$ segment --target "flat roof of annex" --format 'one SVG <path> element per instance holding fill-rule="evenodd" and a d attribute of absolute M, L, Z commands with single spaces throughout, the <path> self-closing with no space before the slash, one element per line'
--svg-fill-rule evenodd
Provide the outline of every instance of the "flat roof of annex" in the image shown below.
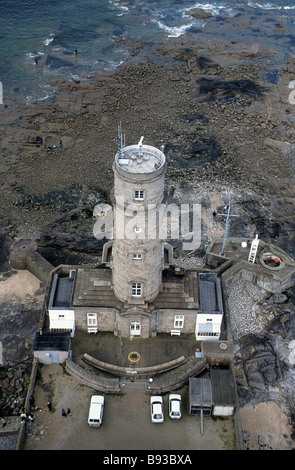
<path fill-rule="evenodd" d="M 118 168 L 122 171 L 133 174 L 150 174 L 158 171 L 164 167 L 165 163 L 165 156 L 163 152 L 155 147 L 147 145 L 142 144 L 143 137 L 137 145 L 132 145 L 121 148 L 117 153 L 115 158 L 115 162 Z"/>

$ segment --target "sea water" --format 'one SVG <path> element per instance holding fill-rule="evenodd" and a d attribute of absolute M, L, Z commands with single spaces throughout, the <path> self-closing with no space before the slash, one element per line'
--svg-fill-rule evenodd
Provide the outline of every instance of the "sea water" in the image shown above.
<path fill-rule="evenodd" d="M 216 20 L 216 28 L 210 29 L 210 37 L 237 39 L 244 35 L 248 41 L 261 39 L 264 34 L 274 47 L 279 44 L 286 49 L 286 57 L 295 53 L 295 36 L 291 33 L 295 26 L 295 0 L 252 1 L 216 0 L 212 2 L 205 0 L 162 0 L 158 2 L 150 0 L 0 0 L 0 80 L 3 90 L 3 104 L 9 106 L 11 102 L 24 100 L 28 103 L 35 99 L 44 100 L 53 94 L 54 90 L 50 84 L 54 79 L 63 79 L 78 78 L 88 73 L 115 68 L 128 59 L 130 51 L 121 45 L 126 42 L 145 41 L 155 45 L 172 37 L 177 37 L 189 31 L 197 36 L 206 34 L 207 19 L 195 18 L 188 13 L 196 7 L 211 13 Z M 271 21 L 285 17 L 291 26 L 287 34 L 276 37 L 257 29 L 247 30 L 241 23 L 241 30 L 232 31 L 226 28 L 227 19 L 237 18 L 247 10 L 252 17 L 267 21 L 270 13 L 273 15 Z"/>

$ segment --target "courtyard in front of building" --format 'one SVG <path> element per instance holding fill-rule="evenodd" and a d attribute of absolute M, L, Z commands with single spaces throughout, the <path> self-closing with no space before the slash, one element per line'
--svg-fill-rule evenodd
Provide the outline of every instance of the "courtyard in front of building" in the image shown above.
<path fill-rule="evenodd" d="M 105 407 L 102 427 L 98 428 L 90 428 L 87 423 L 90 397 L 98 392 L 80 383 L 74 378 L 66 373 L 64 367 L 60 364 L 53 364 L 39 366 L 38 380 L 35 389 L 35 419 L 32 425 L 32 435 L 28 436 L 25 441 L 24 450 L 99 450 L 103 453 L 112 450 L 136 451 L 143 450 L 163 450 L 172 451 L 181 450 L 181 452 L 199 450 L 236 450 L 235 428 L 233 417 L 220 419 L 213 418 L 208 416 L 204 417 L 203 434 L 201 430 L 201 416 L 193 416 L 188 414 L 189 400 L 188 384 L 177 391 L 182 395 L 182 418 L 178 420 L 171 420 L 168 415 L 168 394 L 163 395 L 164 405 L 164 422 L 157 424 L 151 423 L 150 410 L 150 395 L 146 393 L 129 392 L 124 394 L 105 395 Z M 63 417 L 61 413 L 62 408 L 71 408 L 71 415 Z M 47 407 L 48 400 L 52 402 L 52 412 Z"/>

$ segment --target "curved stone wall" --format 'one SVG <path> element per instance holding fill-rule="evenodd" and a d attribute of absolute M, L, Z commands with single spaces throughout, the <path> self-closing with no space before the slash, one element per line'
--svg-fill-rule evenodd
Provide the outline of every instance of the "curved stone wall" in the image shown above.
<path fill-rule="evenodd" d="M 161 364 L 153 366 L 137 368 L 133 367 L 125 367 L 109 364 L 92 357 L 86 353 L 81 357 L 84 361 L 94 367 L 107 372 L 117 375 L 121 376 L 125 376 L 132 372 L 133 376 L 136 375 L 136 377 L 151 376 L 173 369 L 186 362 L 187 360 L 184 356 L 180 356 L 180 357 L 174 360 Z"/>
<path fill-rule="evenodd" d="M 67 359 L 66 364 L 66 368 L 67 372 L 74 376 L 77 380 L 85 385 L 97 390 L 107 393 L 120 393 L 119 378 L 107 378 L 88 371 L 79 366 L 70 359 Z"/>
<path fill-rule="evenodd" d="M 147 392 L 152 394 L 161 393 L 166 393 L 177 389 L 182 386 L 188 381 L 190 377 L 194 377 L 200 374 L 209 367 L 206 356 L 199 360 L 192 356 L 191 358 L 181 363 L 175 368 L 168 370 L 163 370 L 151 381 L 147 382 Z M 75 363 L 70 358 L 66 362 L 66 370 L 80 382 L 89 387 L 105 393 L 121 393 L 120 384 L 120 380 L 118 377 L 114 378 L 107 378 L 88 371 Z M 135 378 L 132 374 L 132 379 L 136 379 Z"/>

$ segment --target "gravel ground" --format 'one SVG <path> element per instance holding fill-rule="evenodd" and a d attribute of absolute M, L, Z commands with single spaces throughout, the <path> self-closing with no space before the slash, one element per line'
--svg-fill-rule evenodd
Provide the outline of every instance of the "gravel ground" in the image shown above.
<path fill-rule="evenodd" d="M 0 436 L 0 451 L 5 450 L 15 450 L 17 444 L 18 438 L 18 433 L 13 433 L 15 434 L 12 434 L 4 436 Z"/>
<path fill-rule="evenodd" d="M 269 314 L 265 320 L 263 317 L 263 313 L 258 304 L 266 297 L 267 293 L 264 289 L 260 288 L 249 282 L 242 279 L 237 280 L 239 281 L 232 282 L 227 290 L 229 311 L 230 311 L 230 320 L 233 337 L 237 341 L 242 335 L 253 334 L 259 336 L 265 334 L 265 322 L 270 320 Z"/>

